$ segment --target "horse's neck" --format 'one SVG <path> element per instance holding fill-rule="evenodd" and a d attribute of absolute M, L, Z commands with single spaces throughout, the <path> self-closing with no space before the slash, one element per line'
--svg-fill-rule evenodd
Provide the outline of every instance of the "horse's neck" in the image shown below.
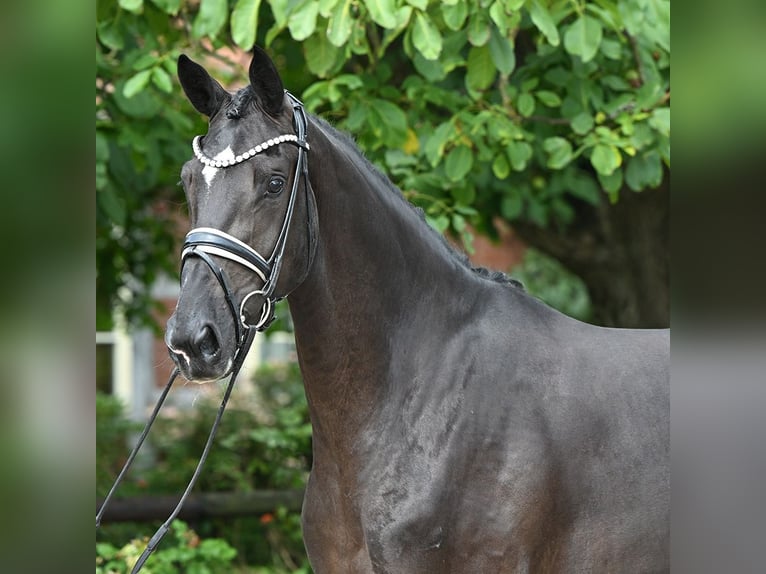
<path fill-rule="evenodd" d="M 429 313 L 448 313 L 449 309 L 444 298 L 453 290 L 459 290 L 470 273 L 455 258 L 441 239 L 425 227 L 419 215 L 352 151 L 332 140 L 319 141 L 312 139 L 310 173 L 319 212 L 319 246 L 309 277 L 290 297 L 297 346 L 315 429 L 323 420 L 334 427 L 333 417 L 353 427 L 354 418 L 364 419 L 366 409 L 375 408 L 375 402 L 387 380 L 393 341 L 401 345 L 402 338 L 413 337 Z"/>
<path fill-rule="evenodd" d="M 381 329 L 368 323 L 374 320 L 386 325 L 385 336 L 393 335 L 403 310 L 434 291 L 444 291 L 447 285 L 458 290 L 462 281 L 470 281 L 472 274 L 451 252 L 451 248 L 435 233 L 429 229 L 421 216 L 361 156 L 349 143 L 337 141 L 337 136 L 312 132 L 309 171 L 319 213 L 319 246 L 309 276 L 290 298 L 296 327 L 305 325 L 331 335 L 334 330 L 344 337 L 357 326 L 362 327 L 356 337 L 379 337 Z M 333 341 L 322 341 L 329 346 Z"/>

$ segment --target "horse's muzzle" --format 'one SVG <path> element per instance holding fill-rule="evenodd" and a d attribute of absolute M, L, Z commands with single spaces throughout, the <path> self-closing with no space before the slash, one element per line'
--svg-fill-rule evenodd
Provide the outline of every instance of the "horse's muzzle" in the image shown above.
<path fill-rule="evenodd" d="M 165 340 L 170 356 L 179 368 L 184 377 L 192 381 L 208 381 L 222 377 L 230 363 L 223 360 L 220 335 L 214 325 L 209 323 L 199 324 L 191 328 L 179 329 L 172 317 L 168 323 Z"/>

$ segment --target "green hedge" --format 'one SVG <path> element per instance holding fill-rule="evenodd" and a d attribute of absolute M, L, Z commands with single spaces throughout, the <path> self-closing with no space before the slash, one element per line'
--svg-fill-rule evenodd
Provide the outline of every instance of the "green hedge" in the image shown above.
<path fill-rule="evenodd" d="M 254 391 L 247 393 L 243 380 L 242 389 L 235 389 L 212 450 L 195 489 L 199 492 L 248 491 L 259 489 L 287 489 L 304 487 L 311 463 L 311 429 L 300 372 L 296 363 L 263 368 L 256 373 Z M 153 572 L 232 572 L 232 561 L 242 573 L 298 573 L 310 571 L 303 546 L 299 514 L 279 507 L 274 512 L 252 517 L 202 520 L 190 525 L 192 530 L 182 523 L 175 527 L 170 542 L 164 541 L 147 564 Z M 155 461 L 150 467 L 132 469 L 116 496 L 181 493 L 192 474 L 202 450 L 218 406 L 216 396 L 197 400 L 192 409 L 159 416 L 147 440 Z M 114 398 L 97 394 L 97 493 L 103 497 L 128 453 L 126 438 L 133 425 L 126 420 L 121 405 Z M 97 566 L 106 574 L 113 564 L 126 564 L 144 544 L 161 522 L 106 524 L 97 533 Z"/>

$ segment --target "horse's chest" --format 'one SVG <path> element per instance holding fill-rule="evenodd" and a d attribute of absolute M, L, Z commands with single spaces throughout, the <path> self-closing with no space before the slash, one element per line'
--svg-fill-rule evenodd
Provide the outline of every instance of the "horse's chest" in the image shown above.
<path fill-rule="evenodd" d="M 335 554 L 355 557 L 366 556 L 368 568 L 357 567 L 357 572 L 469 572 L 496 571 L 507 563 L 510 536 L 520 524 L 527 523 L 528 504 L 519 504 L 521 500 L 543 502 L 547 473 L 536 433 L 518 433 L 511 439 L 501 424 L 492 432 L 478 428 L 492 417 L 473 415 L 480 410 L 475 406 L 444 395 L 433 409 L 418 409 L 415 401 L 405 402 L 400 412 L 386 420 L 399 421 L 395 427 L 371 424 L 376 432 L 362 433 L 354 443 L 353 456 L 346 456 L 340 465 L 337 458 L 314 458 L 320 468 L 308 490 L 305 508 L 313 519 L 306 522 L 304 531 L 313 563 Z M 315 568 L 317 572 L 350 572 L 332 559 L 333 568 Z M 320 515 L 324 524 L 332 523 L 332 534 L 318 535 Z M 332 473 L 322 476 L 324 469 L 332 469 Z M 511 553 L 510 564 L 519 558 Z"/>
<path fill-rule="evenodd" d="M 323 525 L 333 524 L 332 528 L 306 523 L 305 528 L 307 544 L 314 563 L 329 557 L 334 567 L 316 571 L 345 572 L 347 567 L 338 568 L 333 555 L 353 557 L 356 572 L 467 572 L 496 567 L 509 543 L 509 530 L 520 519 L 497 502 L 509 499 L 507 491 L 498 490 L 497 480 L 491 485 L 481 473 L 476 473 L 477 484 L 472 484 L 473 474 L 446 453 L 444 457 L 431 459 L 406 452 L 382 449 L 381 457 L 372 456 L 351 481 L 340 479 L 336 483 L 316 484 L 307 493 L 305 511 L 314 516 L 321 515 Z"/>
<path fill-rule="evenodd" d="M 422 572 L 441 571 L 429 565 L 436 559 L 441 564 L 447 529 L 447 507 L 440 502 L 440 487 L 433 468 L 413 464 L 412 460 L 401 455 L 397 457 L 388 456 L 388 464 L 368 462 L 355 476 L 337 476 L 332 480 L 314 475 L 309 483 L 304 506 L 304 539 L 316 572 Z"/>

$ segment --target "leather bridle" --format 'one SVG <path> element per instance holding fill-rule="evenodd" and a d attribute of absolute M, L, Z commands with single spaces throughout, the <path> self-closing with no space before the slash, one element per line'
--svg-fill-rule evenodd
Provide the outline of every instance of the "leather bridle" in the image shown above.
<path fill-rule="evenodd" d="M 289 92 L 285 91 L 293 106 L 295 135 L 284 135 L 267 141 L 230 160 L 224 161 L 210 159 L 202 153 L 199 136 L 194 139 L 193 150 L 198 159 L 209 167 L 224 168 L 246 161 L 271 146 L 289 143 L 298 146 L 298 156 L 286 214 L 271 255 L 266 259 L 254 249 L 238 239 L 220 230 L 204 227 L 192 229 L 186 236 L 181 256 L 181 274 L 185 262 L 191 257 L 198 257 L 204 261 L 216 278 L 224 293 L 226 303 L 234 322 L 237 348 L 231 368 L 220 378 L 231 375 L 199 462 L 186 488 L 173 512 L 154 534 L 133 567 L 131 574 L 137 574 L 169 529 L 195 485 L 208 455 L 235 382 L 256 333 L 265 330 L 273 321 L 275 303 L 288 295 L 277 296 L 275 291 L 282 265 L 288 233 L 294 213 L 299 183 L 303 179 L 306 195 L 310 245 L 307 269 L 311 266 L 313 257 L 309 203 L 308 163 L 306 155 L 310 147 L 306 141 L 307 121 L 303 104 Z M 221 257 L 245 267 L 257 275 L 264 282 L 261 287 L 248 293 L 237 306 L 225 272 L 210 256 Z M 173 371 L 145 427 L 97 513 L 96 524 L 98 528 L 108 503 L 133 462 L 151 427 L 179 371 L 177 366 Z M 264 301 L 257 321 L 251 322 L 247 314 L 246 305 L 249 299 L 259 294 Z"/>
<path fill-rule="evenodd" d="M 300 181 L 304 181 L 304 187 L 308 194 L 308 164 L 306 155 L 309 149 L 306 139 L 307 122 L 303 104 L 289 92 L 285 92 L 293 103 L 295 136 L 281 136 L 269 140 L 230 161 L 216 161 L 205 157 L 196 138 L 194 150 L 198 158 L 209 166 L 224 168 L 246 161 L 271 146 L 286 143 L 298 146 L 298 155 L 286 213 L 271 254 L 267 259 L 244 242 L 222 231 L 213 228 L 201 227 L 193 229 L 187 234 L 182 252 L 182 273 L 184 263 L 191 257 L 198 257 L 206 263 L 216 278 L 224 293 L 227 305 L 234 321 L 238 347 L 242 343 L 246 330 L 251 328 L 262 332 L 274 321 L 274 304 L 287 295 L 280 297 L 274 295 L 281 268 L 288 234 L 293 216 Z M 254 273 L 263 281 L 263 286 L 247 294 L 237 307 L 225 273 L 213 260 L 210 255 L 221 257 L 234 262 Z M 253 323 L 246 314 L 246 304 L 253 296 L 261 296 L 264 302 L 257 320 Z"/>

